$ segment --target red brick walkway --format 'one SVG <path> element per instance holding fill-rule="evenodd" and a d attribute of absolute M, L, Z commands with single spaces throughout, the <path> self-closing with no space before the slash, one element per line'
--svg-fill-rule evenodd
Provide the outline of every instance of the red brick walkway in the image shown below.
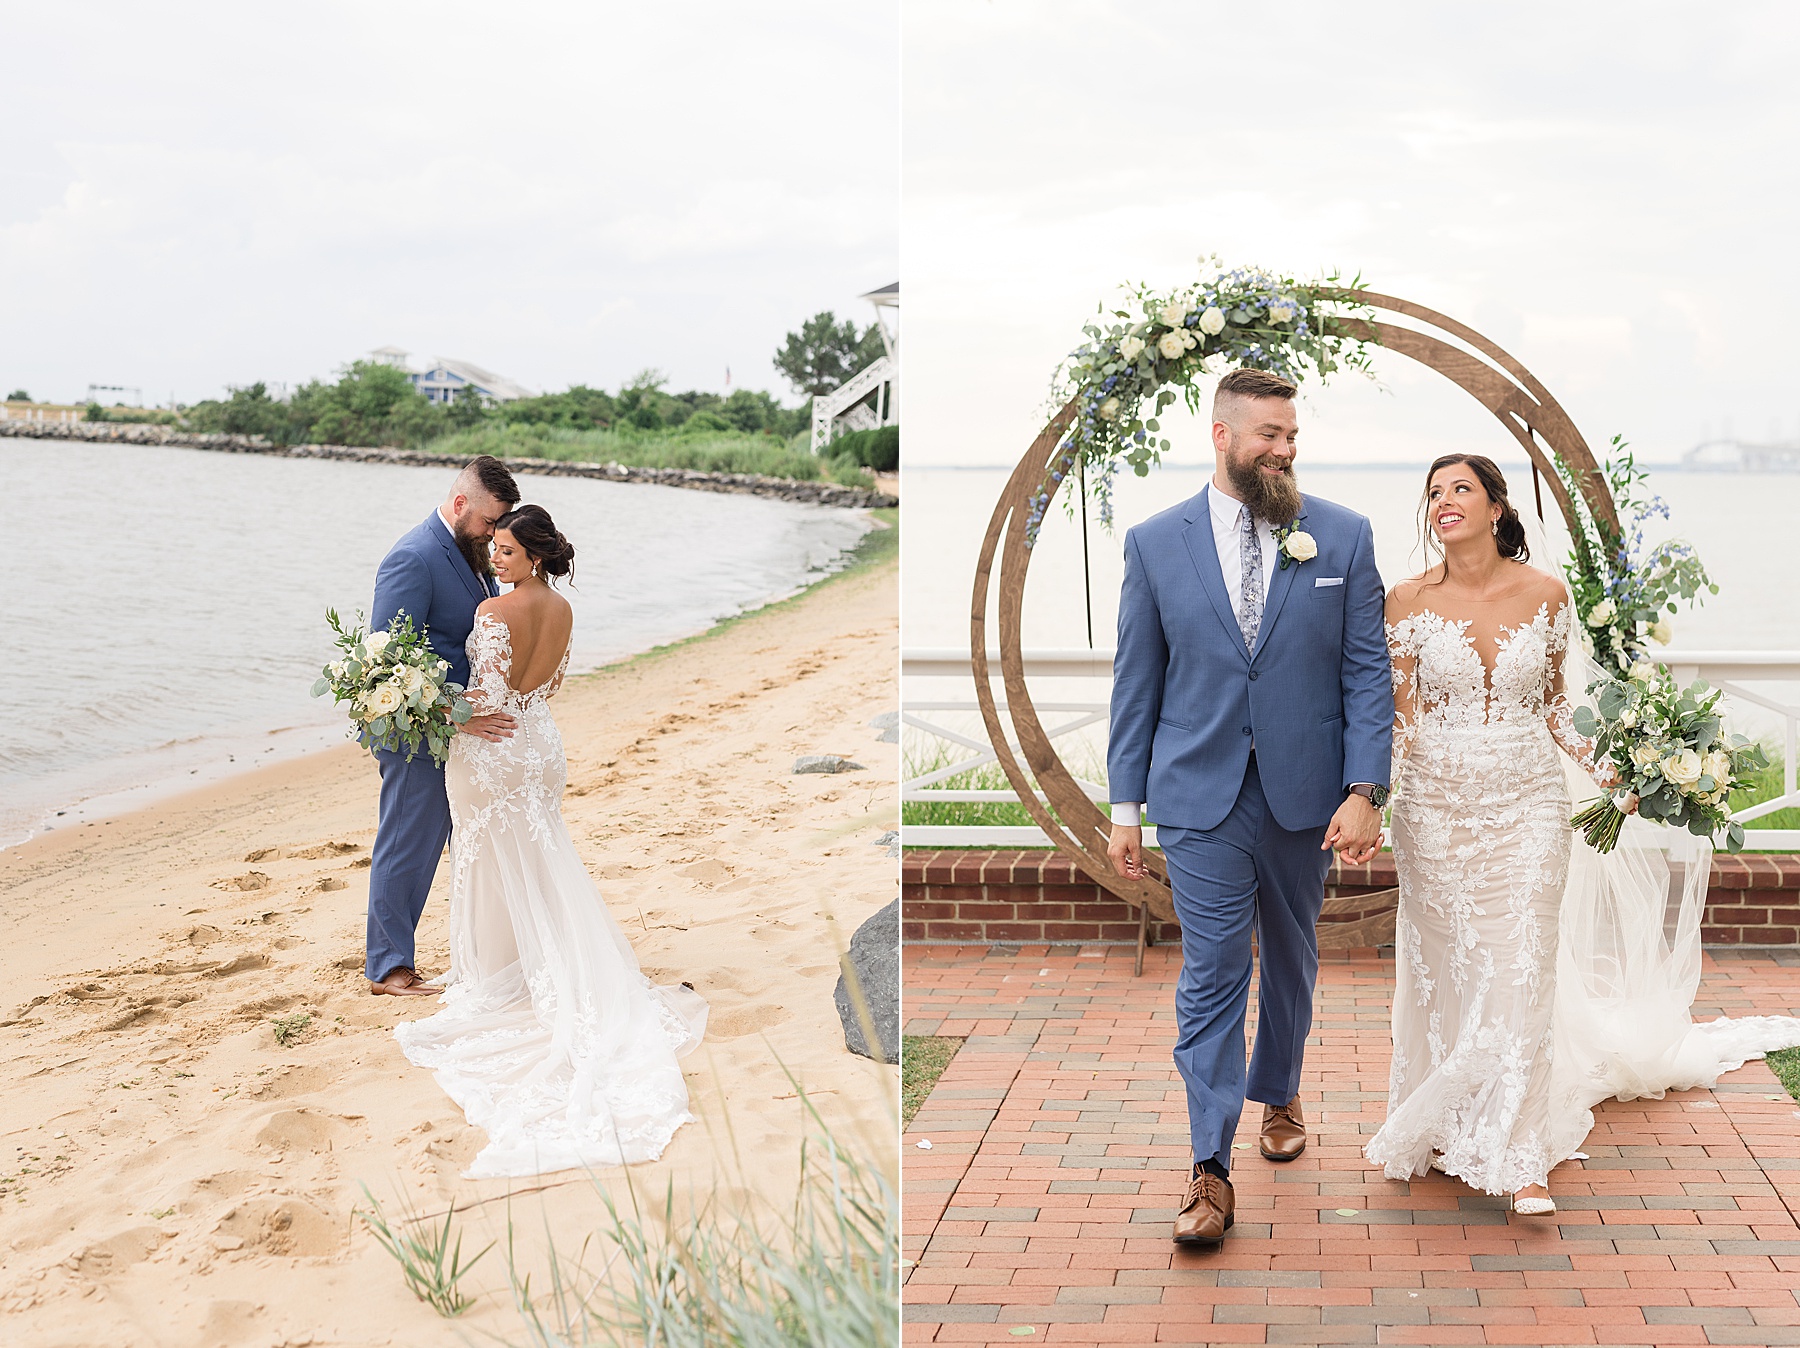
<path fill-rule="evenodd" d="M 1130 948 L 1037 945 L 1015 948 L 912 946 L 905 949 L 907 1033 L 968 1037 L 904 1138 L 905 1343 L 1027 1343 L 1800 1344 L 1800 1110 L 1759 1062 L 1728 1076 L 1719 1089 L 1601 1107 L 1584 1162 L 1567 1162 L 1551 1176 L 1558 1214 L 1528 1219 L 1442 1175 L 1397 1184 L 1367 1165 L 1359 1149 L 1384 1117 L 1392 960 L 1365 951 L 1325 962 L 1302 1089 L 1312 1142 L 1300 1160 L 1277 1167 L 1254 1152 L 1256 1115 L 1247 1111 L 1234 1170 L 1238 1221 L 1219 1252 L 1178 1251 L 1167 1235 L 1189 1166 L 1184 1095 L 1170 1058 L 1178 949 L 1158 946 L 1134 980 Z M 1800 951 L 1709 952 L 1696 1014 L 1800 1013 Z"/>

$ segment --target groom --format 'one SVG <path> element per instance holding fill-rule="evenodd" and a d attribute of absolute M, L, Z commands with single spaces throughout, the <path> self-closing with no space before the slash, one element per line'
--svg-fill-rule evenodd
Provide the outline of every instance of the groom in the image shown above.
<path fill-rule="evenodd" d="M 426 632 L 431 649 L 450 666 L 448 678 L 466 687 L 470 678 L 465 646 L 479 604 L 498 593 L 487 556 L 496 521 L 519 501 L 519 491 L 502 461 L 483 454 L 458 473 L 446 501 L 392 547 L 378 569 L 369 630 L 383 631 L 401 610 Z M 421 751 L 408 762 L 404 752 L 377 751 L 381 780 L 378 828 L 372 856 L 367 922 L 366 974 L 376 995 L 428 995 L 438 992 L 414 971 L 414 935 L 452 825 L 443 766 Z M 515 720 L 502 712 L 472 718 L 458 729 L 491 741 L 511 737 Z"/>
<path fill-rule="evenodd" d="M 1270 1161 L 1293 1160 L 1307 1145 L 1298 1089 L 1317 971 L 1317 923 L 1331 850 L 1360 865 L 1380 846 L 1394 712 L 1379 579 L 1369 521 L 1340 506 L 1299 493 L 1293 473 L 1297 424 L 1293 384 L 1271 373 L 1240 368 L 1220 380 L 1213 407 L 1215 474 L 1201 494 L 1140 524 L 1127 534 L 1110 723 L 1111 863 L 1127 878 L 1144 876 L 1140 805 L 1157 825 L 1183 935 L 1183 963 L 1176 991 L 1176 1063 L 1186 1085 L 1194 1166 L 1173 1234 L 1178 1243 L 1216 1244 L 1233 1223 L 1232 1145 L 1246 1096 L 1265 1105 L 1259 1148 Z M 1254 931 L 1261 968 L 1256 1040 L 1246 1081 L 1244 1033 Z"/>

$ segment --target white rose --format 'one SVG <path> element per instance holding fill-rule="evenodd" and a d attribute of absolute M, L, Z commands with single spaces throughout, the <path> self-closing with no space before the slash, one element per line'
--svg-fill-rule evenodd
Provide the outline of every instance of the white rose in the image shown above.
<path fill-rule="evenodd" d="M 1705 755 L 1704 772 L 1714 780 L 1717 789 L 1722 790 L 1730 780 L 1732 770 L 1730 757 L 1722 751 L 1715 750 Z"/>
<path fill-rule="evenodd" d="M 1173 359 L 1182 355 L 1187 349 L 1186 334 L 1180 330 L 1172 330 L 1163 334 L 1157 341 L 1157 348 L 1165 358 Z"/>
<path fill-rule="evenodd" d="M 425 705 L 429 707 L 435 705 L 441 694 L 441 687 L 434 682 L 424 681 L 421 688 Z"/>
<path fill-rule="evenodd" d="M 1656 668 L 1655 664 L 1646 658 L 1641 657 L 1629 668 L 1628 677 L 1641 684 L 1648 684 L 1654 676 Z"/>
<path fill-rule="evenodd" d="M 1119 354 L 1125 361 L 1134 361 L 1145 348 L 1145 342 L 1139 337 L 1135 335 L 1128 335 L 1120 342 Z"/>
<path fill-rule="evenodd" d="M 1161 308 L 1157 315 L 1158 320 L 1172 328 L 1180 327 L 1190 311 L 1189 305 L 1184 300 L 1172 300 Z"/>
<path fill-rule="evenodd" d="M 395 680 L 403 694 L 409 697 L 418 691 L 424 682 L 423 675 L 416 667 L 405 666 L 397 674 Z"/>
<path fill-rule="evenodd" d="M 398 708 L 404 699 L 400 690 L 391 682 L 384 682 L 371 689 L 365 699 L 365 705 L 372 719 L 390 714 Z"/>
<path fill-rule="evenodd" d="M 1282 546 L 1287 555 L 1298 562 L 1304 562 L 1317 556 L 1317 543 L 1312 536 L 1304 531 L 1294 530 L 1285 537 Z"/>
<path fill-rule="evenodd" d="M 1116 419 L 1120 409 L 1120 400 L 1117 396 L 1106 399 L 1097 410 L 1097 414 L 1101 419 L 1109 421 Z"/>
<path fill-rule="evenodd" d="M 342 681 L 347 675 L 347 661 L 339 660 L 332 663 L 329 667 L 329 673 L 334 681 Z"/>
<path fill-rule="evenodd" d="M 1641 768 L 1646 768 L 1656 763 L 1659 757 L 1659 751 L 1655 745 L 1647 742 L 1641 742 L 1633 747 L 1631 751 L 1631 757 L 1634 764 Z"/>
<path fill-rule="evenodd" d="M 1197 324 L 1201 331 L 1208 335 L 1217 335 L 1223 328 L 1225 324 L 1225 315 L 1217 306 L 1210 306 L 1202 312 Z"/>
<path fill-rule="evenodd" d="M 1672 626 L 1665 620 L 1659 619 L 1650 626 L 1649 636 L 1660 644 L 1666 645 L 1672 641 Z"/>
<path fill-rule="evenodd" d="M 363 644 L 371 656 L 378 658 L 384 653 L 391 640 L 391 634 L 385 631 L 379 631 L 368 634 Z"/>
<path fill-rule="evenodd" d="M 1700 755 L 1691 749 L 1683 749 L 1664 759 L 1661 764 L 1663 776 L 1668 780 L 1684 790 L 1697 782 L 1702 774 L 1703 765 Z"/>
<path fill-rule="evenodd" d="M 1620 715 L 1619 724 L 1623 727 L 1628 729 L 1635 727 L 1638 723 L 1638 713 L 1636 709 L 1629 707 Z"/>
<path fill-rule="evenodd" d="M 1616 614 L 1616 609 L 1611 599 L 1603 599 L 1591 609 L 1586 620 L 1589 625 L 1596 628 L 1604 627 L 1612 621 Z"/>
<path fill-rule="evenodd" d="M 1299 312 L 1299 305 L 1293 300 L 1286 297 L 1279 297 L 1268 304 L 1268 317 L 1272 323 L 1281 324 L 1293 321 Z"/>

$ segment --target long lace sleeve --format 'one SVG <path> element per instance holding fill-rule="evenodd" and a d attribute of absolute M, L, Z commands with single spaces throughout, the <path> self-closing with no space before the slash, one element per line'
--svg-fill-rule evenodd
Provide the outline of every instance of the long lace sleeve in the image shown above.
<path fill-rule="evenodd" d="M 1386 627 L 1392 673 L 1395 713 L 1394 732 L 1390 773 L 1391 790 L 1399 790 L 1405 760 L 1410 750 L 1415 731 L 1418 703 L 1417 654 L 1412 620 L 1407 618 Z"/>
<path fill-rule="evenodd" d="M 1594 743 L 1577 732 L 1574 726 L 1574 704 L 1565 686 L 1565 664 L 1572 636 L 1573 606 L 1566 604 L 1557 610 L 1552 620 L 1547 648 L 1548 675 L 1544 702 L 1546 723 L 1553 738 L 1562 750 L 1580 766 L 1597 785 L 1604 789 L 1616 784 L 1617 775 L 1611 764 L 1597 762 Z"/>
<path fill-rule="evenodd" d="M 474 647 L 470 664 L 470 683 L 464 694 L 478 716 L 504 709 L 509 689 L 508 680 L 512 656 L 509 630 L 505 622 L 491 614 L 477 614 L 474 630 Z"/>

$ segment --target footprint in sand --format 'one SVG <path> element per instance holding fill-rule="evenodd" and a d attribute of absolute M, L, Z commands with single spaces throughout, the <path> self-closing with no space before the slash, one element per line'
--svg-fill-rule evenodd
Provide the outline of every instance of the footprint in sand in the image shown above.
<path fill-rule="evenodd" d="M 348 1121 L 339 1116 L 303 1107 L 280 1111 L 268 1117 L 256 1134 L 254 1140 L 257 1145 L 279 1152 L 301 1151 L 316 1154 L 335 1150 L 350 1137 L 351 1129 Z"/>
<path fill-rule="evenodd" d="M 128 1229 L 87 1247 L 75 1257 L 77 1271 L 85 1278 L 99 1280 L 107 1278 L 149 1258 L 162 1243 L 165 1234 L 155 1226 L 145 1225 Z"/>
<path fill-rule="evenodd" d="M 784 1007 L 772 1004 L 725 1011 L 714 1011 L 708 1016 L 707 1038 L 731 1039 L 745 1036 L 769 1029 L 790 1019 L 792 1014 Z"/>
<path fill-rule="evenodd" d="M 289 1197 L 252 1200 L 235 1205 L 215 1227 L 214 1247 L 223 1250 L 247 1249 L 286 1257 L 323 1257 L 335 1254 L 348 1243 L 348 1222 L 307 1200 Z"/>
<path fill-rule="evenodd" d="M 259 871 L 251 871 L 239 876 L 225 878 L 212 882 L 212 887 L 229 892 L 253 892 L 268 888 L 272 883 L 271 876 Z"/>
<path fill-rule="evenodd" d="M 220 978 L 251 970 L 266 968 L 272 961 L 267 954 L 252 952 L 243 952 L 216 965 L 208 971 L 207 977 Z"/>
<path fill-rule="evenodd" d="M 330 841 L 304 848 L 284 849 L 282 855 L 296 859 L 316 860 L 341 857 L 364 850 L 360 844 L 336 841 Z"/>
<path fill-rule="evenodd" d="M 734 872 L 728 865 L 715 859 L 704 859 L 681 868 L 677 874 L 710 887 L 725 883 L 733 878 Z"/>

